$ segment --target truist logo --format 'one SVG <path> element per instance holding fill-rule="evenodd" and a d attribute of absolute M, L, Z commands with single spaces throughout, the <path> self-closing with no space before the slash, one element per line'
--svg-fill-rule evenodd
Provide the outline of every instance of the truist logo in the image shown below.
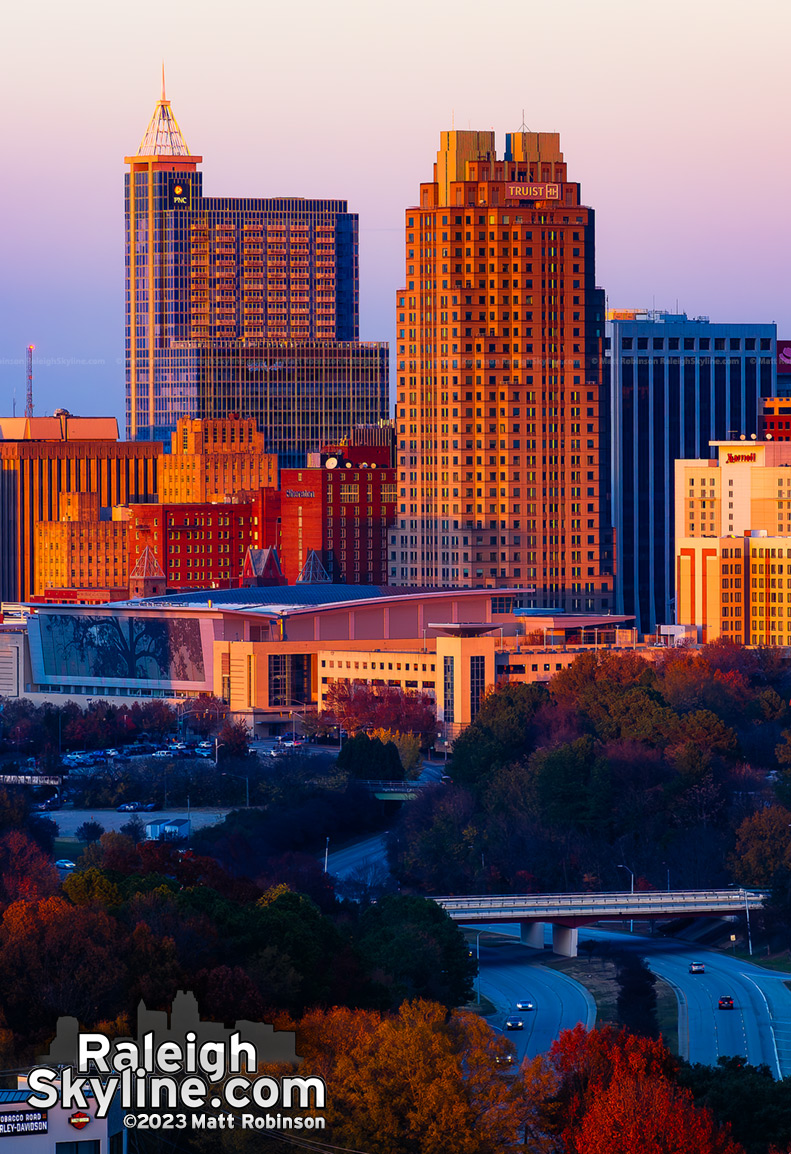
<path fill-rule="evenodd" d="M 727 453 L 726 462 L 727 464 L 756 462 L 756 452 L 751 453 Z"/>

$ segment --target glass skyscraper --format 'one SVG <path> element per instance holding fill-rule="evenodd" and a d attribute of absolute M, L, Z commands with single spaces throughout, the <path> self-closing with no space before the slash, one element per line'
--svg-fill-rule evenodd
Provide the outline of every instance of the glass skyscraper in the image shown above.
<path fill-rule="evenodd" d="M 634 614 L 637 631 L 648 633 L 675 620 L 674 463 L 677 458 L 711 458 L 710 442 L 757 433 L 759 399 L 776 393 L 775 325 L 711 323 L 708 318 L 654 311 L 619 310 L 609 313 L 607 337 L 611 389 L 613 514 L 616 562 L 616 613 Z"/>
<path fill-rule="evenodd" d="M 298 198 L 208 198 L 202 194 L 201 157 L 190 154 L 164 89 L 136 156 L 126 157 L 125 200 L 126 238 L 126 409 L 128 438 L 168 441 L 179 417 L 223 418 L 232 414 L 255 418 L 269 451 L 278 453 L 281 465 L 304 465 L 305 452 L 347 435 L 355 424 L 374 424 L 387 416 L 388 352 L 386 344 L 359 342 L 358 220 L 343 200 L 309 200 Z"/>

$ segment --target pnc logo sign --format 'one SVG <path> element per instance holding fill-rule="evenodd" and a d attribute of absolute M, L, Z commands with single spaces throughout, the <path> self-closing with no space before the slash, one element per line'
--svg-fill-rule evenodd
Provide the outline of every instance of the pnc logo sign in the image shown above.
<path fill-rule="evenodd" d="M 726 462 L 727 464 L 756 462 L 756 453 L 731 453 L 727 453 Z"/>

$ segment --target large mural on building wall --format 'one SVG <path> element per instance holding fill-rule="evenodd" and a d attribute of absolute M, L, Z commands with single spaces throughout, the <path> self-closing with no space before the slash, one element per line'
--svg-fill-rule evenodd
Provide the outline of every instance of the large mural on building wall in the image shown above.
<path fill-rule="evenodd" d="M 60 677 L 118 679 L 132 681 L 203 681 L 205 677 L 199 620 L 185 618 L 157 618 L 128 615 L 52 614 L 40 613 L 38 617 L 44 666 L 46 675 Z"/>

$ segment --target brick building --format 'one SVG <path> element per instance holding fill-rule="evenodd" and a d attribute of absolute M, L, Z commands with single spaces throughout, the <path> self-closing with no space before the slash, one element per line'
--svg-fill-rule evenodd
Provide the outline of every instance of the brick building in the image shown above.
<path fill-rule="evenodd" d="M 168 587 L 180 590 L 236 587 L 240 584 L 245 556 L 252 541 L 254 506 L 250 501 L 236 504 L 216 504 L 206 503 L 129 505 L 128 552 L 130 569 L 135 566 L 148 548 L 165 575 Z"/>
<path fill-rule="evenodd" d="M 109 519 L 110 510 L 101 510 L 97 493 L 64 493 L 60 499 L 60 519 L 52 521 L 41 521 L 36 528 L 35 571 L 35 594 L 45 597 L 54 590 L 126 590 L 128 572 L 127 551 L 127 523 L 125 519 Z"/>

